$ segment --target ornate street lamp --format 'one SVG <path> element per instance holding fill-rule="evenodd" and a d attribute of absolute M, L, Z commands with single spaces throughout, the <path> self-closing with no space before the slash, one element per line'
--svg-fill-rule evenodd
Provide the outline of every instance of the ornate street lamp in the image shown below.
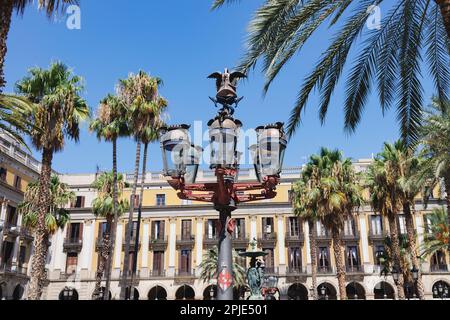
<path fill-rule="evenodd" d="M 325 300 L 328 300 L 327 287 L 326 289 L 325 285 L 322 284 L 321 288 L 320 286 L 320 291 L 322 298 L 323 296 Z"/>
<path fill-rule="evenodd" d="M 254 164 L 256 175 L 261 183 L 264 177 L 279 175 L 282 169 L 282 165 L 287 142 L 283 128 L 283 123 L 278 122 L 276 123 L 258 127 L 256 128 L 257 136 L 257 144 L 250 147 Z"/>
<path fill-rule="evenodd" d="M 419 271 L 414 265 L 413 268 L 411 270 L 412 277 L 414 281 L 417 281 L 419 277 Z"/>
<path fill-rule="evenodd" d="M 160 139 L 164 165 L 163 174 L 168 178 L 168 182 L 178 193 L 179 199 L 212 203 L 219 214 L 219 227 L 217 300 L 233 300 L 232 254 L 232 235 L 236 225 L 235 220 L 231 218 L 231 212 L 235 210 L 239 203 L 275 198 L 276 194 L 275 190 L 278 183 L 287 142 L 283 130 L 283 124 L 279 122 L 271 125 L 257 127 L 257 144 L 251 148 L 259 182 L 237 183 L 240 153 L 237 149 L 238 138 L 242 122 L 233 117 L 235 109 L 242 98 L 237 97 L 236 88 L 237 80 L 246 76 L 239 72 L 229 73 L 226 68 L 224 73 L 214 73 L 208 77 L 216 79 L 217 94 L 215 98 L 211 98 L 215 105 L 222 105 L 216 116 L 208 122 L 210 147 L 210 168 L 215 170 L 216 182 L 200 183 L 195 183 L 197 173 L 203 149 L 199 146 L 193 146 L 189 140 L 188 125 L 182 125 L 165 128 L 160 131 Z M 245 191 L 257 191 L 261 193 L 245 193 Z"/>

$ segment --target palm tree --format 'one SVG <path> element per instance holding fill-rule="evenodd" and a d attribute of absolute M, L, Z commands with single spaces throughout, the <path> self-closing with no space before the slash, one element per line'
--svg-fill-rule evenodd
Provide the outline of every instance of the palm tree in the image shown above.
<path fill-rule="evenodd" d="M 55 233 L 58 228 L 63 229 L 66 224 L 70 221 L 70 215 L 66 207 L 71 201 L 75 200 L 76 196 L 74 192 L 69 190 L 69 186 L 66 184 L 61 182 L 57 175 L 52 175 L 50 180 L 49 201 L 45 217 L 45 234 L 46 242 L 48 244 L 49 236 Z M 27 186 L 23 202 L 18 206 L 22 216 L 24 226 L 33 230 L 37 229 L 38 223 L 39 199 L 39 191 L 40 189 L 39 182 L 30 182 Z"/>
<path fill-rule="evenodd" d="M 434 186 L 442 181 L 446 192 L 447 214 L 448 221 L 450 222 L 450 137 L 450 102 L 440 103 L 437 99 L 433 99 L 433 102 L 426 114 L 421 131 L 421 140 L 423 147 L 421 154 L 425 159 L 421 170 L 418 175 L 421 178 L 431 182 L 429 190 L 433 190 Z"/>
<path fill-rule="evenodd" d="M 15 12 L 19 15 L 23 15 L 25 8 L 35 0 L 4 0 L 0 2 L 0 93 L 2 92 L 2 88 L 5 86 L 4 71 L 3 71 L 5 59 L 7 51 L 7 39 L 10 27 L 13 12 Z M 78 4 L 78 0 L 38 0 L 38 5 L 40 9 L 44 9 L 49 17 L 55 12 L 60 9 L 62 12 L 67 4 Z"/>
<path fill-rule="evenodd" d="M 17 91 L 25 96 L 28 100 L 37 106 L 27 114 L 27 121 L 35 125 L 30 130 L 31 141 L 37 150 L 42 151 L 42 165 L 39 182 L 37 221 L 35 239 L 35 252 L 33 257 L 30 288 L 28 299 L 37 300 L 41 298 L 43 282 L 45 278 L 45 263 L 47 254 L 45 220 L 47 210 L 50 199 L 49 189 L 50 191 L 53 153 L 61 151 L 64 147 L 66 138 L 79 141 L 79 123 L 90 116 L 90 109 L 80 95 L 83 88 L 81 78 L 72 74 L 66 65 L 57 62 L 51 64 L 50 69 L 33 68 L 29 70 L 29 75 L 16 84 Z"/>
<path fill-rule="evenodd" d="M 312 155 L 305 169 L 302 174 L 302 182 L 297 186 L 296 191 L 298 195 L 295 204 L 295 212 L 299 215 L 311 220 L 309 225 L 310 229 L 314 229 L 313 223 L 316 219 L 322 223 L 332 233 L 333 249 L 335 257 L 339 290 L 341 299 L 346 299 L 345 276 L 345 265 L 343 261 L 343 257 L 341 231 L 343 230 L 345 221 L 352 216 L 355 208 L 361 204 L 362 200 L 361 192 L 358 186 L 358 180 L 353 170 L 349 159 L 343 160 L 342 155 L 338 150 L 332 151 L 322 147 L 319 155 Z"/>
<path fill-rule="evenodd" d="M 448 248 L 450 240 L 450 234 L 449 227 L 446 210 L 442 207 L 433 209 L 431 214 L 427 215 L 428 222 L 428 229 L 424 236 L 424 240 L 423 244 L 421 248 L 421 257 L 427 257 L 431 256 L 440 251 L 444 251 Z"/>
<path fill-rule="evenodd" d="M 421 79 L 422 60 L 425 60 L 441 102 L 449 99 L 450 71 L 449 67 L 450 11 L 450 0 L 343 0 L 333 1 L 311 0 L 266 0 L 256 12 L 248 28 L 247 49 L 239 66 L 240 70 L 245 72 L 255 66 L 258 60 L 262 60 L 262 70 L 265 74 L 266 82 L 263 92 L 267 92 L 272 82 L 290 59 L 303 48 L 304 44 L 327 23 L 330 27 L 342 25 L 312 71 L 304 80 L 289 120 L 288 133 L 291 137 L 299 124 L 311 93 L 317 88 L 320 94 L 319 118 L 324 122 L 331 100 L 347 62 L 350 50 L 359 48 L 346 80 L 346 97 L 344 106 L 346 131 L 353 132 L 358 124 L 372 88 L 376 83 L 381 108 L 383 113 L 392 106 L 396 106 L 401 135 L 408 145 L 416 141 L 420 123 L 424 91 Z M 366 28 L 366 24 L 372 13 L 371 9 L 383 4 L 384 16 L 378 27 Z M 215 0 L 213 5 L 214 9 L 237 0 Z"/>
<path fill-rule="evenodd" d="M 424 290 L 420 268 L 420 262 L 418 258 L 418 254 L 416 244 L 416 237 L 417 237 L 414 225 L 414 216 L 415 198 L 423 189 L 423 183 L 420 183 L 417 178 L 416 178 L 422 164 L 421 158 L 414 155 L 414 151 L 406 146 L 406 145 L 401 139 L 392 144 L 388 144 L 390 149 L 395 155 L 394 159 L 399 162 L 395 165 L 399 168 L 398 175 L 398 183 L 404 216 L 405 218 L 407 234 L 407 242 L 410 260 L 413 268 L 419 270 L 418 274 L 419 276 L 416 282 L 417 292 L 420 300 L 424 300 Z M 410 275 L 409 268 L 407 268 L 408 272 L 405 275 Z"/>
<path fill-rule="evenodd" d="M 157 129 L 160 124 L 160 117 L 162 110 L 167 107 L 167 103 L 165 99 L 159 96 L 158 89 L 162 83 L 161 79 L 150 76 L 141 70 L 137 75 L 130 74 L 128 78 L 120 81 L 118 90 L 119 95 L 126 105 L 128 110 L 127 117 L 130 132 L 134 137 L 136 141 L 136 151 L 134 180 L 133 182 L 128 221 L 128 227 L 126 231 L 124 261 L 122 282 L 121 295 L 121 299 L 125 299 L 126 295 L 126 285 L 129 269 L 131 237 L 133 226 L 133 217 L 139 172 L 141 149 L 141 143 L 148 143 L 156 138 L 154 129 Z M 139 234 L 136 234 L 136 241 L 139 241 Z M 143 175 L 142 179 L 146 179 Z"/>
<path fill-rule="evenodd" d="M 103 279 L 104 270 L 110 254 L 111 239 L 110 234 L 115 215 L 114 212 L 114 180 L 115 182 L 114 172 L 104 172 L 96 179 L 92 186 L 97 190 L 98 194 L 97 198 L 94 199 L 93 204 L 93 212 L 96 217 L 101 217 L 106 219 L 106 229 L 102 237 L 102 247 L 99 259 L 100 259 L 97 269 L 96 276 L 95 291 L 94 289 L 93 298 L 97 299 L 100 292 L 102 277 Z M 117 179 L 117 197 L 120 198 L 125 187 L 128 187 L 128 183 L 125 182 L 123 174 L 118 174 Z M 123 215 L 126 210 L 128 210 L 129 204 L 128 200 L 122 199 L 118 202 L 117 211 L 117 215 L 119 216 Z"/>
<path fill-rule="evenodd" d="M 218 268 L 217 270 L 218 252 L 217 246 L 214 246 L 205 253 L 202 260 L 200 264 L 201 272 L 199 278 L 205 282 L 211 282 L 212 280 L 217 278 Z M 239 256 L 235 250 L 233 250 L 233 261 L 232 272 L 235 285 L 240 286 L 246 286 L 246 272 L 245 268 L 241 266 L 238 262 Z"/>
<path fill-rule="evenodd" d="M 404 279 L 403 274 L 409 272 L 403 268 L 401 263 L 400 244 L 398 233 L 398 228 L 397 219 L 398 213 L 402 207 L 401 191 L 398 182 L 400 169 L 397 155 L 390 144 L 385 143 L 383 151 L 377 155 L 374 161 L 369 167 L 366 176 L 365 186 L 369 189 L 370 195 L 370 202 L 375 211 L 388 218 L 389 224 L 391 248 L 394 268 L 401 271 L 397 285 L 398 295 L 399 299 L 404 299 Z"/>
<path fill-rule="evenodd" d="M 314 300 L 318 300 L 317 289 L 317 251 L 316 230 L 315 226 L 318 219 L 317 214 L 317 210 L 314 202 L 309 201 L 312 194 L 318 191 L 317 189 L 318 181 L 316 181 L 317 174 L 306 174 L 309 173 L 313 173 L 313 169 L 310 163 L 302 174 L 302 178 L 295 183 L 293 187 L 294 196 L 292 200 L 293 202 L 294 213 L 308 223 L 311 264 L 312 292 L 312 297 Z"/>
<path fill-rule="evenodd" d="M 24 114 L 31 112 L 34 107 L 34 105 L 23 97 L 12 95 L 0 94 L 0 130 L 9 134 L 14 138 L 20 143 L 25 146 L 26 146 L 25 142 L 22 137 L 20 133 L 30 134 L 28 128 L 33 125 L 27 122 L 24 116 Z"/>
<path fill-rule="evenodd" d="M 113 217 L 112 225 L 109 226 L 111 242 L 109 248 L 108 257 L 106 260 L 106 277 L 105 292 L 109 292 L 112 267 L 112 255 L 114 251 L 116 233 L 119 216 L 118 185 L 117 162 L 117 139 L 120 137 L 127 136 L 129 131 L 124 115 L 126 112 L 126 107 L 122 100 L 115 96 L 109 95 L 101 101 L 98 109 L 96 118 L 90 123 L 90 130 L 96 133 L 98 140 L 104 139 L 112 142 L 113 182 Z M 104 295 L 104 299 L 109 299 L 108 295 Z"/>

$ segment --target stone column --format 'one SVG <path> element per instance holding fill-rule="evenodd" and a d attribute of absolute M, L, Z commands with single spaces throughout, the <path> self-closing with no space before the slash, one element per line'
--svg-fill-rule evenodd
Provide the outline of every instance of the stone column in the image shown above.
<path fill-rule="evenodd" d="M 369 246 L 368 237 L 368 230 L 366 218 L 366 215 L 363 211 L 356 216 L 359 218 L 359 230 L 361 242 L 361 257 L 363 265 L 363 269 L 365 273 L 373 273 L 373 265 L 370 264 Z"/>
<path fill-rule="evenodd" d="M 89 276 L 90 263 L 91 263 L 93 255 L 93 250 L 95 245 L 94 228 L 95 224 L 94 223 L 95 220 L 86 220 L 83 227 L 83 237 L 82 235 L 83 242 L 82 249 L 80 253 L 80 258 L 81 278 L 85 278 Z"/>
<path fill-rule="evenodd" d="M 311 268 L 311 262 L 312 264 L 311 257 L 311 251 L 309 235 L 309 226 L 307 222 L 304 222 L 303 226 L 305 243 L 306 253 L 306 259 L 307 269 L 307 273 L 310 274 L 312 269 Z"/>
<path fill-rule="evenodd" d="M 119 275 L 121 267 L 121 263 L 122 249 L 123 224 L 119 221 L 117 225 L 116 238 L 114 250 L 113 254 L 114 256 L 114 261 L 112 273 L 116 277 Z"/>
<path fill-rule="evenodd" d="M 142 221 L 143 225 L 142 229 L 143 229 L 142 234 L 142 238 L 141 257 L 141 277 L 144 276 L 148 276 L 148 265 L 149 245 L 149 225 L 148 220 L 143 219 Z"/>
<path fill-rule="evenodd" d="M 168 272 L 168 276 L 174 276 L 175 272 L 175 268 L 176 248 L 176 218 L 169 218 L 169 230 L 168 249 L 169 259 Z"/>
<path fill-rule="evenodd" d="M 285 232 L 284 227 L 285 225 L 283 219 L 283 215 L 279 214 L 275 215 L 275 217 L 277 220 L 278 229 L 277 238 L 278 251 L 279 259 L 279 273 L 282 275 L 286 273 L 286 262 L 285 243 L 284 238 Z"/>
<path fill-rule="evenodd" d="M 199 266 L 202 260 L 203 256 L 203 220 L 201 217 L 197 217 L 196 220 L 196 245 L 195 243 L 196 249 L 196 260 L 197 270 L 199 270 Z"/>
<path fill-rule="evenodd" d="M 3 242 L 4 226 L 6 218 L 6 213 L 8 201 L 4 199 L 1 203 L 0 210 L 0 224 L 1 228 L 0 235 L 0 255 L 3 251 Z M 4 263 L 3 262 L 3 261 L 0 262 Z M 1 256 L 0 259 L 1 260 Z"/>

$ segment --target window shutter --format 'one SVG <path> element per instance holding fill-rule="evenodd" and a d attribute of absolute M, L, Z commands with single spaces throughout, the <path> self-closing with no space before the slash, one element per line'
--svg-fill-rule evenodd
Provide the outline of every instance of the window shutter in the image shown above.
<path fill-rule="evenodd" d="M 79 233 L 79 237 L 78 237 L 81 241 L 83 238 L 83 229 L 84 223 L 80 223 Z"/>
<path fill-rule="evenodd" d="M 85 196 L 82 196 L 81 199 L 81 208 L 84 208 L 85 206 Z"/>
<path fill-rule="evenodd" d="M 66 238 L 68 239 L 70 238 L 70 234 L 71 224 L 69 224 L 71 223 L 67 224 L 66 231 Z"/>
<path fill-rule="evenodd" d="M 262 231 L 264 235 L 266 232 L 267 218 L 262 218 Z"/>
<path fill-rule="evenodd" d="M 187 220 L 187 236 L 190 237 L 192 233 L 191 232 L 191 220 Z"/>
<path fill-rule="evenodd" d="M 160 231 L 159 231 L 162 238 L 163 240 L 165 236 L 165 222 L 163 219 L 160 223 Z"/>
<path fill-rule="evenodd" d="M 157 239 L 156 236 L 155 232 L 156 230 L 156 221 L 152 221 L 151 224 L 151 239 L 153 240 Z"/>
<path fill-rule="evenodd" d="M 246 235 L 246 229 L 245 222 L 245 218 L 241 218 L 243 219 L 240 219 L 241 223 L 241 228 L 239 236 L 241 239 L 245 239 Z"/>
<path fill-rule="evenodd" d="M 290 217 L 286 217 L 285 224 L 286 225 L 285 228 L 286 228 L 285 233 L 286 234 L 290 236 L 293 234 L 291 234 L 290 223 Z"/>

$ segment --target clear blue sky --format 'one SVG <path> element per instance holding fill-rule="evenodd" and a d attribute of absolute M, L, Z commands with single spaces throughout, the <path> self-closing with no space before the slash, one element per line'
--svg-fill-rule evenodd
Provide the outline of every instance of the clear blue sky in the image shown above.
<path fill-rule="evenodd" d="M 213 12 L 209 11 L 212 0 L 196 0 L 192 1 L 174 0 L 155 1 L 139 0 L 130 1 L 108 0 L 85 1 L 81 0 L 81 30 L 68 30 L 64 19 L 50 23 L 47 18 L 33 7 L 28 8 L 23 18 L 14 17 L 8 41 L 8 51 L 5 70 L 8 83 L 6 91 L 11 92 L 16 81 L 23 77 L 30 66 L 47 67 L 51 61 L 60 60 L 72 67 L 75 73 L 84 77 L 86 85 L 85 97 L 94 111 L 97 107 L 98 101 L 108 93 L 113 92 L 117 80 L 141 69 L 161 77 L 165 84 L 160 93 L 169 100 L 170 123 L 192 123 L 196 120 L 208 121 L 216 111 L 207 97 L 215 94 L 214 83 L 206 78 L 208 74 L 236 64 L 244 51 L 244 42 L 248 20 L 261 1 L 248 1 Z M 372 95 L 361 122 L 355 134 L 348 136 L 343 130 L 343 88 L 341 84 L 334 95 L 325 125 L 321 126 L 317 113 L 317 95 L 310 100 L 301 127 L 289 144 L 284 166 L 296 166 L 304 162 L 309 155 L 318 151 L 321 146 L 341 149 L 347 157 L 366 158 L 379 151 L 384 141 L 393 141 L 399 137 L 394 109 L 382 117 L 376 96 Z M 235 114 L 248 128 L 275 121 L 287 121 L 303 79 L 313 66 L 333 35 L 329 30 L 323 29 L 309 42 L 300 55 L 295 57 L 277 79 L 266 97 L 262 97 L 263 78 L 258 69 L 250 75 L 249 80 L 240 84 L 239 93 L 246 97 Z M 79 144 L 69 142 L 63 152 L 54 156 L 54 169 L 62 173 L 94 172 L 97 165 L 103 169 L 111 169 L 111 144 L 97 141 L 84 124 Z M 130 139 L 122 139 L 119 144 L 119 170 L 131 172 L 134 165 L 135 143 Z M 151 170 L 161 170 L 161 156 L 158 143 L 150 147 L 149 166 Z M 426 103 L 434 92 L 429 80 L 425 78 L 424 82 Z"/>

